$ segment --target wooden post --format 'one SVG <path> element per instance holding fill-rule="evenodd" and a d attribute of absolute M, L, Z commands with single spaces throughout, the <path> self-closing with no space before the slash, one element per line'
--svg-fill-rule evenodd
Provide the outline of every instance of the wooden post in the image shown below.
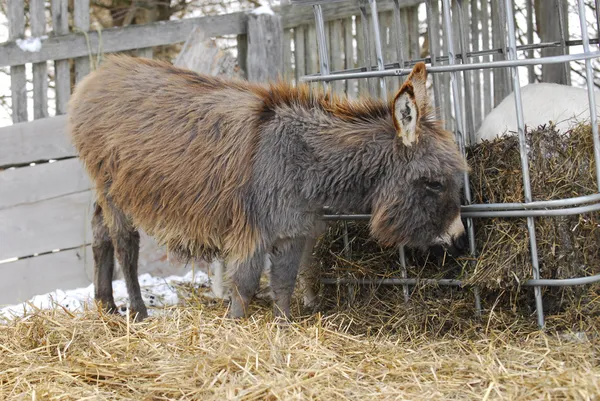
<path fill-rule="evenodd" d="M 551 42 L 562 42 L 568 39 L 568 2 L 560 0 L 546 0 L 542 2 L 535 0 L 535 10 L 538 34 L 542 43 Z M 570 85 L 570 63 L 559 63 L 557 64 L 547 64 L 542 66 L 542 82 L 558 83 L 564 85 Z M 541 50 L 541 57 L 559 56 L 568 53 L 568 48 L 555 47 L 551 48 L 545 48 Z"/>
<path fill-rule="evenodd" d="M 248 50 L 248 38 L 246 34 L 237 35 L 237 54 L 238 64 L 240 68 L 242 77 L 247 79 L 247 67 L 246 62 L 247 64 Z"/>
<path fill-rule="evenodd" d="M 12 66 L 10 70 L 11 76 L 11 93 L 12 115 L 13 123 L 24 122 L 28 120 L 27 103 L 26 80 L 25 65 Z M 25 31 L 24 4 L 24 0 L 11 0 L 8 5 L 9 35 L 9 40 L 13 41 L 18 39 L 22 39 Z"/>
<path fill-rule="evenodd" d="M 56 115 L 66 114 L 68 101 L 70 96 L 70 79 L 69 60 L 57 60 L 55 63 L 55 79 L 56 101 Z M 68 19 L 68 0 L 52 0 L 52 20 L 54 33 L 58 35 L 66 34 L 69 32 Z"/>
<path fill-rule="evenodd" d="M 76 0 L 74 6 L 74 24 L 76 29 L 82 32 L 88 32 L 90 24 L 89 21 L 89 6 L 90 2 L 87 0 Z M 90 57 L 88 56 L 81 57 L 74 59 L 75 67 L 75 83 L 80 82 L 90 71 Z"/>
<path fill-rule="evenodd" d="M 47 94 L 48 88 L 47 65 L 47 61 L 33 64 L 33 86 L 34 116 L 35 119 L 44 118 L 48 116 L 48 99 Z M 32 36 L 37 37 L 44 35 L 46 28 L 45 7 L 44 0 L 30 0 L 30 15 Z"/>
<path fill-rule="evenodd" d="M 246 70 L 248 80 L 260 82 L 276 79 L 282 76 L 284 68 L 283 45 L 283 29 L 280 15 L 260 14 L 248 14 L 248 38 Z"/>

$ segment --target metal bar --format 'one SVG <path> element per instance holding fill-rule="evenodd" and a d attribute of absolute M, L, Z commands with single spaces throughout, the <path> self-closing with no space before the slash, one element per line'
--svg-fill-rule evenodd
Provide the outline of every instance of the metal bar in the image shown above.
<path fill-rule="evenodd" d="M 527 150 L 527 146 L 525 134 L 525 128 L 522 103 L 519 74 L 517 67 L 512 67 L 512 72 L 518 132 L 523 180 L 525 202 L 532 202 L 532 197 Z M 527 226 L 529 235 L 531 259 L 534 279 L 539 280 L 540 276 L 535 227 L 535 222 L 533 217 L 527 217 Z M 516 43 L 512 0 L 505 0 L 506 12 L 506 22 L 508 26 L 508 33 L 509 47 L 508 58 L 514 60 L 517 58 L 516 51 Z M 538 322 L 539 327 L 544 327 L 544 320 L 543 303 L 540 286 L 534 287 Z"/>
<path fill-rule="evenodd" d="M 356 284 L 363 285 L 417 285 L 422 284 L 426 285 L 447 286 L 455 286 L 465 288 L 470 287 L 463 284 L 461 280 L 451 279 L 423 279 L 411 278 L 407 279 L 403 278 L 367 279 L 362 278 L 360 279 L 353 279 L 352 282 Z M 600 275 L 593 275 L 593 276 L 564 279 L 530 279 L 521 284 L 521 286 L 530 287 L 537 287 L 541 286 L 548 287 L 564 287 L 580 285 L 585 285 L 600 282 Z M 350 279 L 338 278 L 324 278 L 320 280 L 324 284 L 342 284 L 347 283 Z"/>
<path fill-rule="evenodd" d="M 540 201 L 535 201 L 527 203 L 502 203 L 480 204 L 464 205 L 460 208 L 462 213 L 480 211 L 493 211 L 516 210 L 530 210 L 554 208 L 569 206 L 581 205 L 589 203 L 600 203 L 600 194 L 596 194 L 556 200 Z M 329 212 L 329 208 L 325 207 L 324 210 Z"/>
<path fill-rule="evenodd" d="M 490 41 L 490 22 L 489 13 L 490 5 L 488 0 L 480 0 L 481 10 L 482 34 L 482 48 L 488 48 L 491 46 Z M 483 85 L 485 89 L 483 92 L 483 112 L 482 117 L 484 118 L 491 112 L 492 104 L 492 93 L 490 89 L 492 88 L 492 70 L 482 70 L 483 80 Z M 483 55 L 483 62 L 491 62 L 492 57 Z"/>
<path fill-rule="evenodd" d="M 378 69 L 381 71 L 385 69 L 381 41 L 379 21 L 376 0 L 368 0 L 370 7 L 375 43 L 376 58 Z M 380 87 L 381 97 L 385 100 L 387 100 L 387 91 L 385 79 L 382 77 L 380 80 Z"/>
<path fill-rule="evenodd" d="M 592 68 L 591 59 L 585 59 L 585 68 L 588 93 L 589 106 L 594 148 L 594 156 L 597 184 L 600 192 L 600 140 L 598 130 L 597 113 L 594 90 L 594 76 Z M 583 0 L 578 0 L 578 6 L 581 29 L 581 31 L 584 53 L 590 53 L 590 46 L 585 15 L 585 5 Z"/>
<path fill-rule="evenodd" d="M 502 53 L 502 49 L 493 49 L 491 50 L 486 50 L 467 52 L 465 57 L 460 53 L 455 55 L 455 59 L 472 58 L 477 58 L 483 56 L 487 56 Z M 521 45 L 517 47 L 518 51 L 527 52 L 534 50 L 538 50 L 547 48 L 560 47 L 560 42 L 548 42 L 529 45 Z M 426 57 L 405 61 L 403 68 L 408 68 L 420 61 L 433 64 L 431 57 Z M 366 71 L 367 67 L 360 67 L 334 72 L 332 73 L 345 73 Z M 582 46 L 582 40 L 572 40 L 567 42 L 568 46 Z M 434 60 L 438 62 L 448 62 L 448 56 L 436 55 Z M 398 63 L 396 62 L 384 64 L 387 69 L 398 69 Z M 596 44 L 600 43 L 598 38 L 588 40 L 590 44 Z M 313 76 L 316 74 L 310 74 L 306 76 Z M 495 67 L 487 67 L 491 69 Z"/>
<path fill-rule="evenodd" d="M 466 212 L 461 214 L 465 217 L 474 218 L 488 218 L 492 217 L 503 218 L 528 217 L 528 218 L 537 217 L 548 217 L 567 216 L 592 212 L 600 210 L 600 204 L 594 204 L 592 205 L 564 209 L 542 210 L 520 211 L 508 211 L 478 212 Z"/>
<path fill-rule="evenodd" d="M 525 210 L 542 209 L 557 207 L 571 206 L 600 201 L 600 194 L 589 195 L 555 200 L 541 201 L 535 201 L 527 203 L 504 203 L 482 204 L 475 204 L 466 206 L 461 210 L 465 211 L 488 210 Z"/>
<path fill-rule="evenodd" d="M 348 228 L 347 221 L 344 221 L 343 228 L 343 232 L 344 254 L 346 258 L 350 258 L 350 246 L 348 232 Z M 347 288 L 348 296 L 348 303 L 351 305 L 354 301 L 355 287 L 353 284 L 349 283 Z"/>
<path fill-rule="evenodd" d="M 317 36 L 317 41 L 320 65 L 320 75 L 330 75 L 329 63 L 329 59 L 325 31 L 323 15 L 321 5 L 317 4 L 318 5 L 313 5 L 313 9 L 315 17 L 315 21 Z M 326 80 L 323 84 L 325 90 L 328 90 L 328 84 Z"/>
<path fill-rule="evenodd" d="M 544 210 L 519 210 L 497 211 L 487 211 L 461 212 L 461 216 L 468 219 L 475 218 L 512 218 L 535 217 L 550 217 L 567 216 L 600 211 L 600 203 L 596 204 L 578 207 L 562 209 Z M 360 221 L 369 220 L 372 216 L 369 214 L 326 214 L 321 217 L 321 219 L 326 221 L 345 220 L 353 220 Z"/>
<path fill-rule="evenodd" d="M 468 144 L 476 144 L 476 134 L 474 126 L 473 109 L 473 97 L 471 72 L 467 71 L 463 71 L 464 109 L 466 122 L 465 127 L 467 133 L 466 138 Z M 468 50 L 468 33 L 465 33 L 464 27 L 468 25 L 469 21 L 468 16 L 468 9 L 463 9 L 463 0 L 456 0 L 456 10 L 458 11 L 459 43 L 461 54 L 465 54 Z M 470 61 L 469 57 L 462 60 L 463 64 L 468 64 Z"/>
<path fill-rule="evenodd" d="M 404 246 L 400 246 L 399 249 L 399 254 L 401 265 L 401 275 L 403 279 L 407 279 L 408 275 L 407 274 L 406 261 L 405 250 Z M 410 295 L 409 288 L 407 284 L 403 284 L 403 291 L 405 303 L 408 303 Z"/>
<path fill-rule="evenodd" d="M 459 77 L 458 72 L 453 72 L 450 77 L 455 115 L 456 129 L 455 133 L 461 154 L 466 158 L 464 131 L 464 118 L 461 107 L 461 100 L 458 98 L 459 94 L 457 81 Z M 446 26 L 446 38 L 448 58 L 450 66 L 455 65 L 454 54 L 454 50 L 452 26 L 452 22 L 450 14 L 450 4 L 449 0 L 443 0 L 443 19 Z M 476 256 L 476 248 L 474 228 L 472 220 L 467 217 L 467 230 L 469 241 L 469 251 L 472 256 Z M 469 178 L 466 171 L 463 176 L 463 183 L 465 203 L 468 205 L 472 203 Z M 481 310 L 477 307 L 480 306 L 479 293 L 475 292 L 476 315 L 480 316 Z"/>
<path fill-rule="evenodd" d="M 572 54 L 567 55 L 543 57 L 532 59 L 507 60 L 467 64 L 436 66 L 431 66 L 427 68 L 428 73 L 433 73 L 452 72 L 481 69 L 496 68 L 512 67 L 532 65 L 540 65 L 561 63 L 573 61 L 588 60 L 595 59 L 600 57 L 600 51 L 595 52 Z M 351 79 L 393 76 L 401 76 L 408 75 L 412 70 L 408 68 L 396 69 L 398 68 L 381 71 L 347 73 L 343 72 L 323 76 L 319 75 L 305 76 L 301 78 L 301 81 L 325 81 L 343 79 Z"/>
<path fill-rule="evenodd" d="M 434 66 L 438 64 L 436 60 L 438 56 L 438 46 L 436 38 L 439 34 L 439 27 L 438 16 L 434 14 L 434 9 L 431 0 L 426 0 L 426 8 L 427 22 L 429 38 L 430 60 L 431 65 Z M 433 79 L 434 98 L 435 108 L 439 114 L 443 108 L 441 106 L 440 77 L 434 74 Z M 437 2 L 439 0 L 433 0 Z"/>
<path fill-rule="evenodd" d="M 395 36 L 396 54 L 399 66 L 404 66 L 405 57 L 404 56 L 403 44 L 408 42 L 404 39 L 403 28 L 401 20 L 401 16 L 399 0 L 394 0 L 394 20 L 395 30 L 394 28 Z M 407 278 L 408 276 L 406 259 L 404 246 L 399 246 L 398 249 L 401 268 L 401 274 L 402 278 Z M 403 285 L 403 291 L 405 304 L 409 302 L 410 293 L 408 285 Z"/>

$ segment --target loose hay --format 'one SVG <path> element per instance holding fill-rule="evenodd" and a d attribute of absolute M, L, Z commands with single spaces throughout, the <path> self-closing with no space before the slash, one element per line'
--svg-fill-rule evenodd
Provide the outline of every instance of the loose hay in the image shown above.
<path fill-rule="evenodd" d="M 496 301 L 499 293 L 504 294 L 501 303 L 510 307 L 520 306 L 530 313 L 532 291 L 523 291 L 523 295 L 519 295 L 520 285 L 532 277 L 529 241 L 525 218 L 473 219 L 478 255 L 470 264 L 468 258 L 435 260 L 426 255 L 408 252 L 409 277 L 446 278 L 460 278 L 466 284 L 477 285 L 483 288 L 483 296 L 492 302 Z M 553 200 L 597 193 L 597 189 L 593 158 L 593 142 L 590 126 L 580 125 L 563 135 L 550 127 L 541 127 L 526 134 L 529 150 L 530 172 L 533 200 Z M 587 213 L 582 215 L 535 219 L 538 254 L 542 278 L 566 278 L 591 275 L 600 273 L 600 237 L 598 213 Z M 369 236 L 367 223 L 348 222 L 351 241 L 349 249 L 344 249 L 342 237 L 343 229 L 342 223 L 335 224 L 320 240 L 316 249 L 317 260 L 323 273 L 331 277 L 350 275 L 356 277 L 377 276 L 381 277 L 400 276 L 399 250 L 392 248 L 382 248 Z M 470 180 L 473 203 L 502 203 L 523 202 L 523 186 L 518 137 L 513 136 L 477 144 L 468 150 L 468 159 L 471 169 Z M 581 297 L 589 293 L 585 287 L 543 289 L 547 312 L 554 313 L 589 300 Z M 597 307 L 587 313 L 597 313 Z"/>
<path fill-rule="evenodd" d="M 586 337 L 553 332 L 554 319 L 549 321 L 549 334 L 538 332 L 532 322 L 504 312 L 490 314 L 482 323 L 462 316 L 472 316 L 470 302 L 416 301 L 406 308 L 398 297 L 382 301 L 374 298 L 360 307 L 302 319 L 288 327 L 273 325 L 269 307 L 259 305 L 251 319 L 237 323 L 224 319 L 226 307 L 219 303 L 207 304 L 192 295 L 186 305 L 170 309 L 168 315 L 153 317 L 140 324 L 128 324 L 123 318 L 92 311 L 75 316 L 60 310 L 38 312 L 0 327 L 0 400 L 173 400 L 282 400 L 501 399 L 595 399 L 600 392 L 600 368 L 597 319 L 583 320 L 579 329 L 586 332 Z"/>

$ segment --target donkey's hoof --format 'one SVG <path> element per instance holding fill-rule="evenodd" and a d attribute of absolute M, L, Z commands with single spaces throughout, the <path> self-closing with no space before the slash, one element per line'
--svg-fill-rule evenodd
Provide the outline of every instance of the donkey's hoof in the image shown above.
<path fill-rule="evenodd" d="M 130 309 L 130 315 L 132 318 L 134 322 L 141 322 L 149 317 L 147 311 L 137 311 L 132 309 L 131 311 Z"/>
<path fill-rule="evenodd" d="M 96 301 L 98 308 L 109 314 L 119 314 L 119 310 L 114 301 L 107 301 L 100 299 L 96 299 Z"/>

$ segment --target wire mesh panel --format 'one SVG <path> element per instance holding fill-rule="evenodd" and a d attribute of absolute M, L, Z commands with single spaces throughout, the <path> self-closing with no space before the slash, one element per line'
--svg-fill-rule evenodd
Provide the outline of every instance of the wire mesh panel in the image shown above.
<path fill-rule="evenodd" d="M 460 150 L 466 157 L 466 148 L 477 141 L 475 131 L 481 120 L 511 92 L 513 92 L 522 179 L 523 203 L 473 203 L 468 173 L 464 177 L 464 202 L 461 213 L 466 222 L 469 239 L 469 250 L 474 261 L 478 252 L 473 221 L 482 218 L 526 218 L 532 279 L 520 284 L 534 289 L 538 325 L 544 326 L 542 287 L 557 287 L 587 284 L 600 281 L 600 275 L 570 278 L 541 279 L 535 218 L 567 216 L 600 211 L 600 141 L 598 134 L 592 62 L 600 57 L 600 51 L 591 44 L 598 44 L 598 38 L 590 39 L 585 0 L 577 0 L 571 14 L 578 15 L 582 38 L 570 41 L 564 31 L 566 0 L 556 0 L 560 39 L 550 42 L 533 43 L 532 0 L 526 0 L 527 39 L 525 44 L 517 45 L 517 28 L 515 24 L 515 5 L 513 0 L 470 0 L 425 0 L 427 34 L 424 39 L 429 45 L 428 58 L 406 51 L 407 24 L 417 24 L 418 15 L 414 14 L 410 22 L 401 8 L 405 2 L 394 0 L 393 18 L 386 22 L 390 27 L 381 28 L 377 0 L 356 0 L 361 22 L 356 28 L 357 43 L 362 43 L 362 57 L 357 58 L 362 67 L 331 70 L 329 60 L 326 36 L 321 6 L 325 1 L 290 0 L 299 6 L 312 6 L 315 17 L 320 73 L 299 77 L 300 81 L 320 82 L 327 88 L 330 83 L 342 81 L 348 82 L 374 80 L 378 84 L 369 87 L 371 94 L 385 99 L 390 86 L 397 87 L 418 61 L 428 62 L 427 70 L 431 74 L 436 110 L 454 133 Z M 531 186 L 529 151 L 526 137 L 519 67 L 526 66 L 530 83 L 537 67 L 551 65 L 565 65 L 578 62 L 584 64 L 581 73 L 586 82 L 593 148 L 594 168 L 597 186 L 592 193 L 569 198 L 546 200 L 534 200 Z M 365 279 L 323 279 L 323 283 L 378 284 L 403 285 L 406 300 L 409 296 L 408 286 L 425 282 L 451 286 L 463 286 L 462 280 L 413 278 L 408 277 L 404 249 L 400 248 L 401 277 L 375 280 Z M 329 214 L 324 216 L 325 220 L 368 220 L 370 215 L 351 215 Z M 475 312 L 480 314 L 481 306 L 478 289 L 474 287 Z M 597 33 L 599 9 L 596 1 L 595 16 Z M 573 52 L 574 46 L 581 46 L 583 51 Z M 389 51 L 390 41 L 394 41 L 393 51 Z M 346 230 L 345 245 L 349 242 Z"/>

